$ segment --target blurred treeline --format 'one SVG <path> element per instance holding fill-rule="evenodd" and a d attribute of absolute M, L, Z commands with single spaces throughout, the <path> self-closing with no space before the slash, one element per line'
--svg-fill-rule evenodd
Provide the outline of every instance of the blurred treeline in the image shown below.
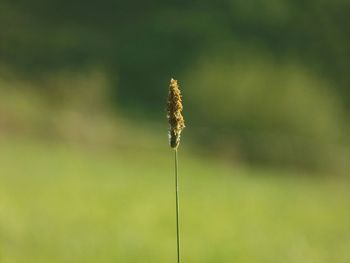
<path fill-rule="evenodd" d="M 62 101 L 62 94 L 73 94 L 78 98 L 74 103 L 82 103 L 87 100 L 86 108 L 100 110 L 106 105 L 112 104 L 116 111 L 126 116 L 149 118 L 153 121 L 164 121 L 164 103 L 170 76 L 179 79 L 183 89 L 188 129 L 187 141 L 231 159 L 304 167 L 344 169 L 348 162 L 350 95 L 350 2 L 343 0 L 281 0 L 163 1 L 129 1 L 105 0 L 99 1 L 1 0 L 0 5 L 0 56 L 2 69 L 39 85 L 22 85 L 29 89 L 46 95 L 51 104 L 59 105 Z M 95 81 L 75 81 L 73 76 L 92 71 L 102 72 L 106 81 Z M 58 85 L 59 79 L 65 79 Z"/>

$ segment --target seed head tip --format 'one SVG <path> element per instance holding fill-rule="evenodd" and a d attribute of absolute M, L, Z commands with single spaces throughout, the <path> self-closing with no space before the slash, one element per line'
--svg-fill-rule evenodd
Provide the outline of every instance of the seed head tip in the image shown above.
<path fill-rule="evenodd" d="M 167 104 L 167 116 L 170 127 L 169 130 L 169 134 L 170 146 L 175 149 L 179 146 L 180 140 L 180 136 L 182 131 L 185 127 L 185 123 L 182 114 L 183 107 L 182 103 L 182 99 L 181 92 L 178 85 L 177 80 L 171 78 L 170 82 L 168 99 Z"/>

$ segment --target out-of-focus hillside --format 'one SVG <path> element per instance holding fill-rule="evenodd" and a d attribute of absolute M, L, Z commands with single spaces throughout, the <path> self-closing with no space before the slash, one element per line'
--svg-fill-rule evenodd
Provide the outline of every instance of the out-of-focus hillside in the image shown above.
<path fill-rule="evenodd" d="M 256 0 L 249 2 L 239 0 L 211 1 L 135 1 L 127 2 L 104 0 L 97 3 L 80 1 L 52 1 L 34 0 L 29 2 L 20 0 L 10 1 L 5 0 L 0 3 L 0 39 L 2 112 L 3 128 L 31 123 L 31 116 L 45 133 L 71 134 L 71 130 L 94 131 L 95 137 L 108 138 L 104 131 L 96 131 L 94 127 L 102 126 L 100 118 L 105 118 L 105 123 L 111 123 L 113 118 L 127 119 L 137 125 L 143 123 L 145 130 L 153 130 L 144 123 L 164 122 L 164 102 L 170 77 L 178 78 L 183 89 L 188 139 L 202 151 L 217 152 L 227 159 L 293 167 L 329 169 L 344 171 L 348 160 L 349 136 L 350 74 L 350 37 L 348 33 L 350 4 L 341 0 L 329 1 Z M 79 123 L 79 114 L 90 121 Z M 26 104 L 37 105 L 24 110 Z M 68 128 L 75 125 L 81 128 Z"/>

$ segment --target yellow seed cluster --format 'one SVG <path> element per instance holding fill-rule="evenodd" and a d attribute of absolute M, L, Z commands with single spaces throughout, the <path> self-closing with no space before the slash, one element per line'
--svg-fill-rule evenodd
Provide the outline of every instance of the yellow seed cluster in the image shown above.
<path fill-rule="evenodd" d="M 184 119 L 181 112 L 182 112 L 183 108 L 182 103 L 181 92 L 178 85 L 176 80 L 172 79 L 171 79 L 170 83 L 168 99 L 167 106 L 167 117 L 170 125 L 169 134 L 170 146 L 175 149 L 179 146 L 180 140 L 180 136 L 183 129 L 185 128 L 185 124 Z"/>

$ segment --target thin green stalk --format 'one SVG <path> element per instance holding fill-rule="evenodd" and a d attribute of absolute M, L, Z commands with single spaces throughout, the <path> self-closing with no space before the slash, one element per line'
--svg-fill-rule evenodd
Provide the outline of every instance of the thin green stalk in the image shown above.
<path fill-rule="evenodd" d="M 177 263 L 179 263 L 181 262 L 180 253 L 180 235 L 179 216 L 179 192 L 178 173 L 178 157 L 177 150 L 175 147 L 175 184 L 176 202 L 176 224 L 177 242 Z"/>

